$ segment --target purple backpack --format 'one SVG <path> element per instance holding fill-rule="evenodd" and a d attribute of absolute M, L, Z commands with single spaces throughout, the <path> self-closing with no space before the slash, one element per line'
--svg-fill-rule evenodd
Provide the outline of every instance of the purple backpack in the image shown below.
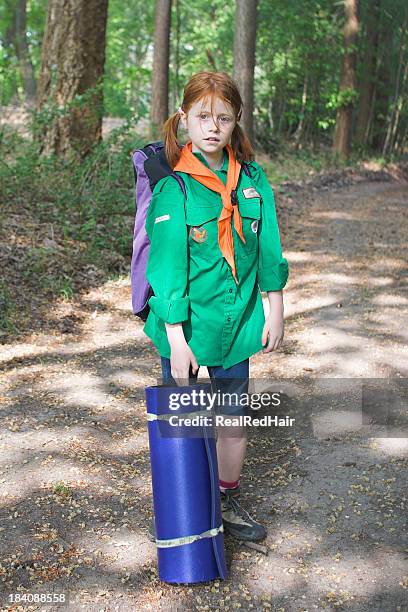
<path fill-rule="evenodd" d="M 172 176 L 176 179 L 185 198 L 187 197 L 185 185 L 182 177 L 172 170 L 167 161 L 163 142 L 157 141 L 131 153 L 134 171 L 135 185 L 136 211 L 133 238 L 133 247 L 131 265 L 131 289 L 133 314 L 146 321 L 150 308 L 147 302 L 154 293 L 146 277 L 146 271 L 150 242 L 146 232 L 145 226 L 147 211 L 151 201 L 154 188 L 158 181 L 167 176 Z M 242 163 L 242 167 L 247 175 L 251 176 L 250 170 L 247 163 Z"/>
<path fill-rule="evenodd" d="M 146 321 L 150 308 L 147 302 L 154 293 L 146 277 L 146 271 L 150 242 L 146 232 L 145 226 L 147 211 L 151 201 L 154 188 L 158 181 L 167 176 L 174 176 L 178 182 L 185 198 L 186 191 L 183 179 L 171 170 L 165 156 L 164 143 L 160 141 L 151 143 L 140 149 L 133 151 L 131 155 L 133 164 L 135 183 L 136 211 L 133 238 L 133 247 L 131 265 L 131 283 L 132 305 L 133 314 Z"/>

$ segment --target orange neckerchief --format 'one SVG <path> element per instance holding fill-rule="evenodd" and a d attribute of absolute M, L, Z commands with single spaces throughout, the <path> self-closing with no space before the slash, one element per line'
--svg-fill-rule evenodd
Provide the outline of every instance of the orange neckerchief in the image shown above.
<path fill-rule="evenodd" d="M 219 178 L 192 153 L 192 143 L 190 140 L 182 149 L 180 158 L 173 170 L 184 172 L 189 174 L 195 179 L 213 191 L 220 193 L 222 200 L 223 207 L 218 222 L 218 242 L 222 253 L 231 268 L 234 279 L 238 285 L 234 256 L 234 247 L 231 223 L 231 219 L 233 211 L 234 227 L 243 243 L 246 243 L 242 231 L 242 222 L 237 205 L 233 209 L 233 203 L 231 199 L 231 191 L 236 189 L 241 167 L 240 163 L 236 160 L 231 146 L 227 143 L 226 147 L 229 155 L 229 160 L 226 185 L 225 186 Z"/>

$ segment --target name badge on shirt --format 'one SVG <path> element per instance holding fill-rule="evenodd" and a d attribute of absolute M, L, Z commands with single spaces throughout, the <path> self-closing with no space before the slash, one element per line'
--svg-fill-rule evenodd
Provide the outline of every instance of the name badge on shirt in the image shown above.
<path fill-rule="evenodd" d="M 169 214 L 167 214 L 155 218 L 155 223 L 157 223 L 171 219 Z"/>
<path fill-rule="evenodd" d="M 256 190 L 254 187 L 250 187 L 242 189 L 242 192 L 245 198 L 249 198 L 260 197 L 260 195 Z"/>

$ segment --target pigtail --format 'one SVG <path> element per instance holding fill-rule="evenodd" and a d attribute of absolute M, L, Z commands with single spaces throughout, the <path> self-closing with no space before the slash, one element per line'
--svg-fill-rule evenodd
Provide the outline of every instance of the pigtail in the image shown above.
<path fill-rule="evenodd" d="M 240 163 L 244 161 L 252 161 L 255 159 L 255 155 L 254 150 L 249 139 L 243 131 L 239 124 L 237 123 L 232 133 L 231 138 L 231 146 L 234 152 L 235 157 Z"/>
<path fill-rule="evenodd" d="M 181 151 L 177 138 L 179 124 L 180 122 L 180 113 L 176 112 L 167 119 L 163 125 L 163 131 L 165 150 L 166 157 L 170 167 L 173 169 L 179 160 Z"/>

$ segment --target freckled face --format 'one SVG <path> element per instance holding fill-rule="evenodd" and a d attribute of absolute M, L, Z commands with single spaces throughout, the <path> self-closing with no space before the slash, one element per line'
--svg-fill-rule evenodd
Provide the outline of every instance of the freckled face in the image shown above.
<path fill-rule="evenodd" d="M 192 151 L 205 153 L 210 155 L 219 153 L 230 142 L 232 133 L 236 124 L 234 112 L 231 105 L 218 98 L 215 98 L 213 108 L 214 116 L 211 115 L 211 98 L 199 100 L 189 109 L 188 114 L 181 112 L 181 123 L 185 127 L 192 142 Z"/>

